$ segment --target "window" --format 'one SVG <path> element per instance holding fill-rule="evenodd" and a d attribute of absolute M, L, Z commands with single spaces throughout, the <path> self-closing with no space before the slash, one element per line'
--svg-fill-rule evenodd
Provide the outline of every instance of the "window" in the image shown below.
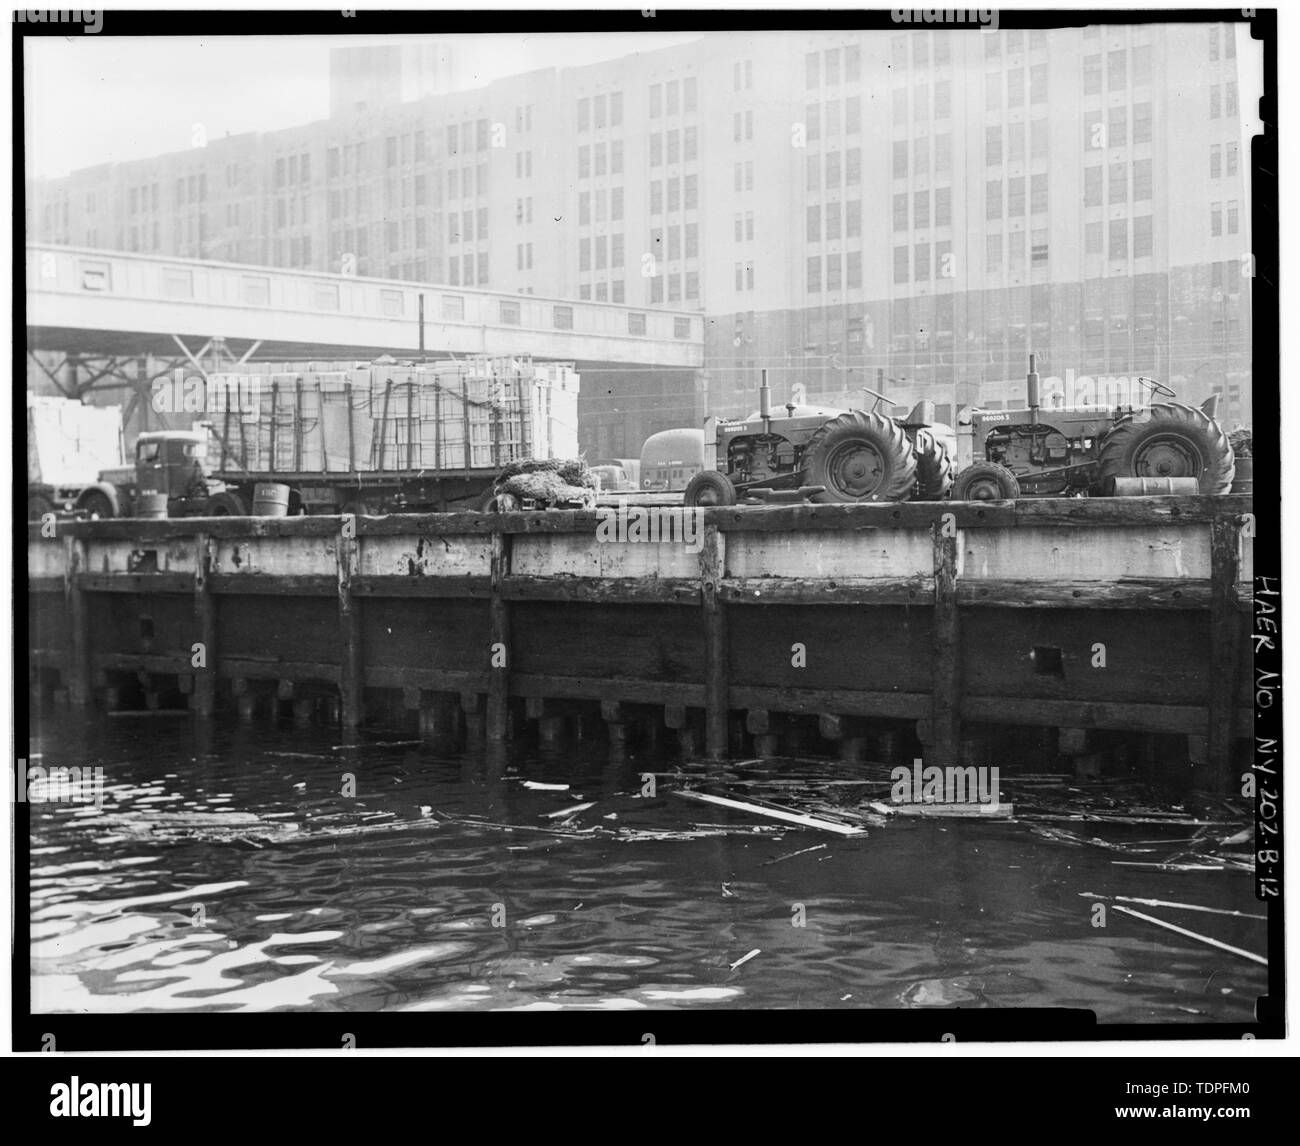
<path fill-rule="evenodd" d="M 930 195 L 928 190 L 916 191 L 913 196 L 914 226 L 918 229 L 928 228 L 930 224 Z"/>
<path fill-rule="evenodd" d="M 1140 216 L 1133 219 L 1133 255 L 1138 258 L 1151 256 L 1153 252 L 1153 221 L 1151 216 Z"/>
<path fill-rule="evenodd" d="M 595 268 L 598 270 L 604 270 L 607 266 L 608 242 L 607 237 L 602 235 L 597 237 L 595 241 Z"/>
<path fill-rule="evenodd" d="M 1219 118 L 1221 114 L 1221 89 L 1220 85 L 1212 85 L 1210 89 L 1210 118 L 1215 119 Z"/>
<path fill-rule="evenodd" d="M 904 126 L 907 122 L 907 89 L 900 88 L 894 90 L 892 96 L 892 109 L 893 123 L 898 126 Z"/>
<path fill-rule="evenodd" d="M 912 105 L 914 121 L 925 121 L 930 118 L 929 109 L 929 88 L 925 85 L 918 85 L 914 91 Z"/>
<path fill-rule="evenodd" d="M 674 317 L 674 338 L 679 339 L 689 339 L 691 336 L 691 319 L 684 317 Z"/>
<path fill-rule="evenodd" d="M 806 241 L 819 241 L 821 237 L 821 228 L 820 224 L 821 214 L 821 206 L 813 205 L 806 208 Z"/>
<path fill-rule="evenodd" d="M 553 306 L 553 325 L 555 329 L 572 330 L 574 313 L 572 306 L 562 305 Z"/>
<path fill-rule="evenodd" d="M 898 231 L 904 231 L 908 229 L 908 197 L 906 193 L 898 193 L 893 196 L 893 230 Z"/>
<path fill-rule="evenodd" d="M 1007 108 L 1023 107 L 1025 94 L 1025 72 L 1023 67 L 1009 69 L 1007 76 Z"/>
<path fill-rule="evenodd" d="M 893 146 L 892 173 L 894 178 L 906 178 L 908 173 L 908 144 L 904 141 L 894 141 Z"/>
<path fill-rule="evenodd" d="M 909 278 L 909 250 L 907 246 L 895 246 L 894 251 L 894 283 L 906 283 Z"/>
<path fill-rule="evenodd" d="M 1025 177 L 1016 177 L 1008 180 L 1008 216 L 1013 217 L 1025 215 Z"/>
<path fill-rule="evenodd" d="M 698 257 L 699 251 L 699 225 L 695 223 L 688 223 L 685 227 L 685 257 L 689 259 Z"/>
<path fill-rule="evenodd" d="M 675 129 L 667 132 L 667 162 L 670 166 L 680 163 L 680 132 Z"/>
<path fill-rule="evenodd" d="M 689 162 L 696 160 L 698 156 L 698 128 L 694 126 L 689 126 L 684 129 L 683 141 L 684 161 Z M 752 134 L 752 118 L 750 122 Z"/>
<path fill-rule="evenodd" d="M 915 247 L 915 257 L 914 276 L 917 281 L 928 281 L 930 277 L 930 243 L 917 243 Z"/>
<path fill-rule="evenodd" d="M 985 111 L 992 111 L 999 110 L 1001 106 L 1002 79 L 1000 73 L 996 72 L 986 73 L 985 82 Z"/>
<path fill-rule="evenodd" d="M 683 97 L 683 109 L 685 114 L 690 114 L 696 112 L 698 104 L 698 85 L 696 77 L 687 77 L 682 81 Z"/>
<path fill-rule="evenodd" d="M 614 268 L 621 268 L 624 264 L 624 235 L 621 233 L 616 233 L 610 237 L 610 266 Z"/>
<path fill-rule="evenodd" d="M 1239 202 L 1234 200 L 1227 203 L 1227 234 L 1238 234 L 1239 212 Z"/>
<path fill-rule="evenodd" d="M 684 209 L 691 210 L 698 208 L 698 174 L 689 174 L 684 177 Z M 749 173 L 752 186 L 752 165 L 749 165 Z"/>
<path fill-rule="evenodd" d="M 1014 164 L 1023 163 L 1025 158 L 1025 147 L 1024 124 L 1018 122 L 1009 124 L 1007 131 L 1007 162 Z"/>
<path fill-rule="evenodd" d="M 1127 192 L 1128 180 L 1127 165 L 1122 163 L 1109 164 L 1108 193 L 1108 203 L 1113 204 L 1127 202 Z"/>
<path fill-rule="evenodd" d="M 680 107 L 679 98 L 680 93 L 678 81 L 674 80 L 665 83 L 666 106 L 666 111 L 669 116 L 674 116 L 679 114 Z"/>
<path fill-rule="evenodd" d="M 1108 123 L 1107 146 L 1112 147 L 1127 146 L 1127 108 L 1123 106 L 1109 108 Z"/>
<path fill-rule="evenodd" d="M 927 175 L 929 168 L 929 137 L 920 137 L 913 141 L 913 159 L 914 175 Z"/>
<path fill-rule="evenodd" d="M 1152 142 L 1152 106 L 1150 102 L 1133 105 L 1133 144 L 1140 144 Z"/>
<path fill-rule="evenodd" d="M 861 148 L 848 148 L 845 154 L 845 182 L 847 186 L 855 186 L 861 183 Z"/>
<path fill-rule="evenodd" d="M 1002 184 L 1000 180 L 991 180 L 986 182 L 986 220 L 1000 219 L 1002 215 Z"/>
<path fill-rule="evenodd" d="M 850 135 L 859 133 L 861 129 L 861 97 L 855 95 L 845 99 L 844 108 L 844 127 L 845 133 Z"/>
<path fill-rule="evenodd" d="M 610 215 L 611 221 L 620 221 L 623 217 L 623 188 L 620 186 L 612 189 L 610 195 Z M 529 201 L 529 220 L 531 223 L 531 198 Z"/>
<path fill-rule="evenodd" d="M 1046 64 L 1035 64 L 1030 69 L 1030 85 L 1029 98 L 1031 104 L 1047 102 L 1047 85 L 1048 73 Z"/>
<path fill-rule="evenodd" d="M 1093 95 L 1100 94 L 1102 87 L 1102 62 L 1100 53 L 1083 57 L 1083 91 L 1085 95 Z"/>
<path fill-rule="evenodd" d="M 861 200 L 851 200 L 845 203 L 845 236 L 851 238 L 861 236 Z"/>
<path fill-rule="evenodd" d="M 650 137 L 650 167 L 661 166 L 663 162 L 663 133 L 659 132 L 653 132 Z"/>
<path fill-rule="evenodd" d="M 578 177 L 583 180 L 591 177 L 591 149 L 590 145 L 583 145 L 578 148 Z"/>
<path fill-rule="evenodd" d="M 845 259 L 846 285 L 849 290 L 860 289 L 862 285 L 862 253 L 858 251 L 847 252 Z"/>
<path fill-rule="evenodd" d="M 808 52 L 805 57 L 805 67 L 806 87 L 812 89 L 820 86 L 820 52 Z"/>
<path fill-rule="evenodd" d="M 651 193 L 650 200 L 650 210 L 651 214 L 659 214 L 663 213 L 663 185 L 662 181 L 655 180 L 650 186 Z"/>
<path fill-rule="evenodd" d="M 1220 57 L 1220 30 L 1219 26 L 1215 25 L 1209 28 L 1209 61 L 1217 61 Z"/>
<path fill-rule="evenodd" d="M 935 147 L 935 160 L 934 169 L 936 173 L 949 171 L 951 167 L 951 134 L 942 134 L 936 136 L 934 141 Z"/>
<path fill-rule="evenodd" d="M 1000 126 L 988 126 L 985 133 L 985 159 L 986 165 L 998 165 L 1002 163 L 1002 130 Z"/>
<path fill-rule="evenodd" d="M 647 328 L 647 318 L 646 314 L 637 312 L 629 312 L 627 316 L 628 324 L 628 331 L 629 335 L 638 336 L 645 336 Z"/>
<path fill-rule="evenodd" d="M 1048 233 L 1046 228 L 1034 229 L 1031 234 L 1030 257 L 1032 263 L 1047 263 L 1049 254 L 1048 241 Z"/>
<path fill-rule="evenodd" d="M 579 271 L 584 272 L 591 270 L 591 239 L 587 237 L 582 237 L 579 242 Z"/>
<path fill-rule="evenodd" d="M 1152 196 L 1152 162 L 1149 158 L 1135 161 L 1133 179 L 1133 197 L 1134 201 L 1150 200 Z"/>
<path fill-rule="evenodd" d="M 1238 96 L 1237 98 L 1238 85 L 1234 80 L 1225 84 L 1225 115 L 1229 117 L 1237 116 L 1238 112 Z"/>
<path fill-rule="evenodd" d="M 807 141 L 817 141 L 820 137 L 820 105 L 816 102 L 805 105 L 805 137 Z M 735 112 L 734 117 L 734 140 L 739 142 L 742 138 L 743 121 L 741 112 Z"/>
<path fill-rule="evenodd" d="M 516 301 L 500 300 L 499 305 L 499 323 L 509 325 L 520 325 L 521 319 L 521 310 L 520 303 Z"/>
<path fill-rule="evenodd" d="M 603 143 L 599 143 L 594 146 L 594 173 L 596 177 L 605 176 L 607 168 L 607 146 Z"/>
<path fill-rule="evenodd" d="M 809 293 L 816 293 L 821 291 L 822 287 L 821 269 L 822 261 L 820 256 L 809 256 L 806 261 L 806 288 Z"/>
<path fill-rule="evenodd" d="M 1090 222 L 1085 225 L 1085 249 L 1087 254 L 1101 254 L 1103 250 L 1103 228 L 1101 222 Z"/>
<path fill-rule="evenodd" d="M 820 175 L 821 169 L 820 156 L 816 153 L 807 155 L 805 160 L 806 172 L 806 190 L 813 191 L 820 189 Z"/>
<path fill-rule="evenodd" d="M 861 77 L 861 51 L 858 45 L 849 45 L 844 50 L 844 74 L 845 82 L 850 83 L 860 82 Z"/>
<path fill-rule="evenodd" d="M 1107 58 L 1108 78 L 1108 88 L 1111 92 L 1125 87 L 1127 82 L 1127 66 L 1126 53 L 1124 49 L 1110 51 Z"/>
<path fill-rule="evenodd" d="M 1127 220 L 1119 219 L 1109 222 L 1109 258 L 1114 259 L 1126 259 L 1128 254 L 1127 241 Z"/>
<path fill-rule="evenodd" d="M 841 184 L 841 156 L 839 152 L 828 152 L 826 156 L 826 178 L 825 185 L 827 189 L 838 188 Z"/>
<path fill-rule="evenodd" d="M 1048 211 L 1048 177 L 1046 173 L 1034 174 L 1031 178 L 1031 196 L 1030 209 L 1031 213 L 1042 213 Z"/>
<path fill-rule="evenodd" d="M 591 221 L 591 197 L 590 192 L 583 191 L 578 194 L 578 219 L 579 225 L 589 225 Z M 652 189 L 661 185 L 657 183 L 652 185 Z"/>
<path fill-rule="evenodd" d="M 1003 237 L 1001 233 L 991 233 L 986 236 L 986 268 L 990 271 L 1001 270 L 1003 258 Z"/>
<path fill-rule="evenodd" d="M 934 226 L 939 227 L 951 226 L 951 188 L 946 186 L 934 189 Z"/>
<path fill-rule="evenodd" d="M 1222 235 L 1222 203 L 1212 203 L 1210 208 L 1211 220 L 1211 235 L 1216 237 Z"/>
<path fill-rule="evenodd" d="M 670 212 L 675 212 L 680 210 L 680 186 L 681 180 L 677 177 L 673 177 L 667 181 L 668 198 L 667 207 Z"/>

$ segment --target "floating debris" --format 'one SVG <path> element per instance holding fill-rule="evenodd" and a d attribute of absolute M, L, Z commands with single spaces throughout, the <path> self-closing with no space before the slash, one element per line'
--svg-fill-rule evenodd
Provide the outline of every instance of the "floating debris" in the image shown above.
<path fill-rule="evenodd" d="M 761 953 L 761 949 L 753 949 L 745 955 L 733 963 L 729 964 L 729 970 L 734 971 L 747 962 L 754 958 Z"/>
<path fill-rule="evenodd" d="M 828 831 L 847 836 L 867 835 L 865 828 L 803 813 L 763 802 L 741 800 L 690 790 L 676 790 L 673 794 L 685 798 L 729 808 L 804 826 Z"/>
<path fill-rule="evenodd" d="M 1267 959 L 1252 953 L 1171 923 L 1117 904 L 1114 910 L 1179 934 L 1260 964 L 1267 965 Z"/>
<path fill-rule="evenodd" d="M 546 783 L 529 780 L 522 781 L 523 787 L 533 790 L 548 791 L 569 791 L 570 785 L 566 783 Z"/>
<path fill-rule="evenodd" d="M 1149 898 L 1119 895 L 1107 896 L 1089 892 L 1079 892 L 1080 897 L 1103 900 L 1110 899 L 1125 902 L 1141 904 L 1145 906 L 1165 907 L 1218 914 L 1235 917 L 1266 921 L 1268 917 L 1262 914 L 1249 913 L 1228 909 Z"/>

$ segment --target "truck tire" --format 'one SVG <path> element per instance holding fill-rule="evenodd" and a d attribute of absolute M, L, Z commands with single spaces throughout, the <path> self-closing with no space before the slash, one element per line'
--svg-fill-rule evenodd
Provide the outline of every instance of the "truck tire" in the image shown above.
<path fill-rule="evenodd" d="M 825 487 L 823 492 L 812 496 L 814 503 L 905 502 L 914 492 L 917 474 L 916 452 L 902 429 L 891 419 L 877 412 L 850 411 L 826 422 L 809 439 L 803 455 L 802 485 Z"/>
<path fill-rule="evenodd" d="M 683 504 L 688 507 L 730 506 L 736 504 L 737 494 L 734 484 L 728 476 L 717 471 L 702 470 L 692 477 L 683 495 Z"/>
<path fill-rule="evenodd" d="M 117 516 L 116 508 L 108 494 L 100 490 L 92 490 L 85 494 L 78 503 L 78 507 L 88 518 L 104 520 L 112 519 Z"/>
<path fill-rule="evenodd" d="M 248 516 L 248 510 L 242 498 L 236 493 L 227 490 L 212 495 L 208 500 L 204 509 L 204 515 L 209 517 L 228 516 Z"/>
<path fill-rule="evenodd" d="M 46 513 L 56 512 L 56 507 L 52 498 L 45 494 L 33 493 L 28 495 L 28 521 L 40 521 Z"/>
<path fill-rule="evenodd" d="M 955 465 L 948 451 L 946 443 L 937 438 L 931 430 L 923 428 L 916 432 L 913 442 L 917 457 L 916 499 L 923 501 L 936 501 L 946 499 L 952 490 L 955 474 Z"/>
<path fill-rule="evenodd" d="M 957 476 L 951 495 L 952 501 L 1014 500 L 1020 498 L 1020 488 L 1016 476 L 1008 469 L 1000 464 L 989 462 L 978 462 L 968 467 Z"/>
<path fill-rule="evenodd" d="M 1117 478 L 1196 478 L 1203 495 L 1222 495 L 1229 492 L 1235 475 L 1235 461 L 1232 448 L 1222 428 L 1203 411 L 1180 403 L 1164 403 L 1150 406 L 1150 419 L 1139 423 L 1128 416 L 1112 428 L 1103 439 L 1098 456 L 1097 491 L 1109 496 Z"/>

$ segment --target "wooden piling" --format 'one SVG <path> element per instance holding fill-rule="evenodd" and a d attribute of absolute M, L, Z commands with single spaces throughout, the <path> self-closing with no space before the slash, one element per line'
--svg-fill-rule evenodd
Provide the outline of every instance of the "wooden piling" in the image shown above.
<path fill-rule="evenodd" d="M 957 597 L 957 572 L 961 536 L 946 535 L 938 523 L 933 526 L 934 564 L 933 651 L 931 713 L 931 763 L 941 766 L 954 765 L 958 758 L 961 736 L 960 622 Z"/>
<path fill-rule="evenodd" d="M 511 535 L 497 529 L 492 536 L 490 575 L 490 634 L 488 691 L 486 721 L 488 738 L 495 740 L 506 740 L 509 730 L 508 696 L 509 692 L 509 663 L 510 651 L 508 607 L 502 592 L 503 581 L 510 573 Z"/>
<path fill-rule="evenodd" d="M 67 663 L 68 667 L 67 691 L 70 703 L 77 707 L 86 707 L 92 700 L 89 620 L 86 592 L 82 585 L 82 576 L 86 568 L 86 542 L 71 536 L 65 536 L 65 592 L 69 622 Z"/>
<path fill-rule="evenodd" d="M 725 540 L 714 523 L 704 526 L 702 546 L 699 557 L 705 652 L 706 752 L 711 759 L 722 759 L 727 755 L 728 675 L 726 640 L 726 615 L 719 597 L 719 587 L 725 568 Z"/>
<path fill-rule="evenodd" d="M 194 687 L 191 704 L 196 716 L 209 717 L 215 713 L 216 705 L 218 672 L 217 657 L 217 624 L 216 603 L 210 585 L 216 562 L 216 541 L 207 534 L 200 533 L 195 536 L 195 559 L 194 604 L 198 628 L 198 640 L 201 650 L 191 650 L 191 663 L 194 669 Z M 195 663 L 195 652 L 201 652 L 202 665 Z"/>
<path fill-rule="evenodd" d="M 340 638 L 339 682 L 342 726 L 345 731 L 356 730 L 362 724 L 363 690 L 363 673 L 361 657 L 361 629 L 358 600 L 352 593 L 352 583 L 359 569 L 359 540 L 357 536 L 357 518 L 353 515 L 343 515 L 337 542 L 338 599 Z"/>
<path fill-rule="evenodd" d="M 1210 650 L 1206 777 L 1196 785 L 1218 792 L 1226 790 L 1230 781 L 1237 728 L 1237 698 L 1234 685 L 1241 670 L 1243 622 L 1238 607 L 1237 583 L 1240 565 L 1240 526 L 1237 518 L 1224 515 L 1213 518 L 1210 524 L 1211 571 Z"/>

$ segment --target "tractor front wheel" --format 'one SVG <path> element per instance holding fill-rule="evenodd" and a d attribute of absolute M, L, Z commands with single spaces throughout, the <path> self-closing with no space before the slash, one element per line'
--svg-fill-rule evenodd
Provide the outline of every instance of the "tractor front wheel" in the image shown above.
<path fill-rule="evenodd" d="M 1123 419 L 1108 432 L 1102 441 L 1098 457 L 1097 486 L 1102 495 L 1112 493 L 1116 478 L 1195 478 L 1203 495 L 1221 495 L 1229 492 L 1235 475 L 1234 453 L 1226 434 L 1216 422 L 1201 410 L 1179 403 L 1165 403 L 1151 406 L 1149 420 L 1139 422 L 1130 417 Z"/>
<path fill-rule="evenodd" d="M 204 516 L 212 517 L 225 516 L 248 516 L 248 510 L 242 498 L 236 493 L 229 491 L 222 491 L 211 496 L 205 505 Z"/>
<path fill-rule="evenodd" d="M 907 501 L 916 486 L 918 463 L 916 453 L 904 432 L 893 420 L 877 412 L 851 411 L 826 422 L 809 439 L 804 454 L 801 480 L 804 485 L 824 487 L 824 491 L 811 499 L 820 503 L 889 502 Z"/>
<path fill-rule="evenodd" d="M 979 462 L 968 467 L 958 475 L 954 484 L 951 497 L 955 501 L 1015 500 L 1021 495 L 1017 477 L 1008 469 L 1000 464 L 989 462 Z"/>
<path fill-rule="evenodd" d="M 736 490 L 730 478 L 718 471 L 702 470 L 693 476 L 684 493 L 683 504 L 688 507 L 730 506 L 736 504 L 737 500 Z"/>

